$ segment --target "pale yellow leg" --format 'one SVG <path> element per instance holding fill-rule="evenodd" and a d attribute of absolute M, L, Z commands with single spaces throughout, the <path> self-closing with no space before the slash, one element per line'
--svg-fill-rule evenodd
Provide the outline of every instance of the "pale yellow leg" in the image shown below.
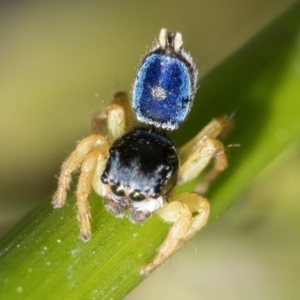
<path fill-rule="evenodd" d="M 126 132 L 131 130 L 132 128 L 133 130 L 134 122 L 134 117 L 131 102 L 128 98 L 127 93 L 123 92 L 119 91 L 121 92 L 117 92 L 114 96 L 112 103 L 117 104 L 124 108 L 125 112 L 125 116 Z"/>
<path fill-rule="evenodd" d="M 215 158 L 216 160 L 214 168 L 215 168 L 219 171 L 223 170 L 227 165 L 227 159 L 224 153 L 224 148 L 223 144 L 219 141 L 215 139 L 207 138 L 205 135 L 198 144 L 198 146 L 182 165 L 180 168 L 178 182 L 179 185 L 190 181 L 196 178 L 205 167 L 207 166 L 211 159 Z"/>
<path fill-rule="evenodd" d="M 159 248 L 155 257 L 151 262 L 142 268 L 140 272 L 142 275 L 146 275 L 172 255 L 172 254 L 176 249 L 181 239 L 186 233 L 190 225 L 192 215 L 187 205 L 181 202 L 174 201 L 158 211 L 157 211 L 160 216 L 164 220 L 168 222 L 175 222 L 169 232 L 168 236 Z"/>
<path fill-rule="evenodd" d="M 214 164 L 212 169 L 208 171 L 208 173 L 202 178 L 200 183 L 198 184 L 194 190 L 197 194 L 204 195 L 207 191 L 211 183 L 217 178 L 219 174 L 227 168 L 228 164 L 227 157 L 223 149 L 214 156 Z"/>
<path fill-rule="evenodd" d="M 131 115 L 125 117 L 125 113 L 128 109 L 128 99 L 125 93 L 119 92 L 115 96 L 113 103 L 109 104 L 106 108 L 93 117 L 92 122 L 95 130 L 99 133 L 106 127 L 107 137 L 99 134 L 94 134 L 80 141 L 75 149 L 63 164 L 58 183 L 58 188 L 54 196 L 52 204 L 56 208 L 63 206 L 66 200 L 67 191 L 71 181 L 71 174 L 81 166 L 81 170 L 76 192 L 78 209 L 78 216 L 80 221 L 81 235 L 83 240 L 89 240 L 91 233 L 89 218 L 89 212 L 88 197 L 92 184 L 97 194 L 102 195 L 102 184 L 99 178 L 103 172 L 108 153 L 109 147 L 117 138 L 125 133 L 127 127 L 126 122 L 133 124 L 133 120 Z M 98 131 L 95 128 L 98 127 Z"/>
<path fill-rule="evenodd" d="M 134 120 L 131 107 L 130 102 L 125 92 L 117 92 L 114 96 L 112 102 L 93 116 L 91 121 L 92 127 L 92 131 L 98 134 L 107 135 L 110 144 L 117 138 L 133 128 Z"/>
<path fill-rule="evenodd" d="M 97 194 L 101 196 L 103 195 L 103 191 L 102 189 L 103 185 L 100 179 L 103 173 L 107 159 L 107 155 L 102 154 L 104 153 L 99 152 L 97 163 L 96 167 L 94 171 L 93 180 L 92 184 L 93 188 Z"/>
<path fill-rule="evenodd" d="M 71 176 L 74 171 L 78 169 L 88 153 L 92 151 L 95 147 L 99 149 L 103 148 L 104 152 L 108 148 L 107 141 L 103 136 L 97 135 L 92 135 L 79 142 L 76 148 L 67 159 L 63 164 L 58 183 L 58 188 L 53 198 L 52 204 L 56 208 L 62 207 L 65 203 L 67 193 L 71 180 Z"/>
<path fill-rule="evenodd" d="M 174 251 L 180 247 L 189 240 L 200 230 L 207 224 L 210 211 L 210 203 L 203 197 L 193 193 L 183 193 L 173 198 L 172 201 L 157 212 L 164 221 L 174 223 L 167 237 L 163 243 L 159 248 L 155 257 L 152 261 L 141 269 L 141 274 L 146 275 L 172 255 Z M 196 215 L 192 217 L 192 213 L 197 213 Z"/>
<path fill-rule="evenodd" d="M 178 245 L 178 247 L 182 246 L 183 244 L 189 240 L 199 231 L 206 225 L 209 217 L 210 211 L 210 205 L 208 201 L 208 200 L 201 196 L 194 193 L 182 193 L 176 197 L 176 201 L 181 201 L 187 205 L 192 213 L 197 213 L 192 219 L 190 223 L 189 227 L 187 231 L 180 241 Z"/>
<path fill-rule="evenodd" d="M 223 144 L 215 138 L 222 138 L 233 128 L 233 122 L 231 118 L 226 117 L 214 118 L 207 126 L 206 126 L 190 141 L 180 148 L 179 155 L 181 162 L 181 166 L 178 183 L 179 185 L 187 182 L 197 177 L 200 173 L 207 165 L 211 159 L 214 159 L 214 164 L 213 169 L 209 171 L 198 185 L 194 191 L 200 194 L 205 194 L 211 183 L 228 165 Z"/>
<path fill-rule="evenodd" d="M 89 220 L 90 216 L 88 200 L 88 196 L 90 192 L 92 184 L 94 178 L 94 174 L 97 167 L 99 157 L 101 157 L 103 153 L 96 151 L 88 154 L 88 155 L 82 164 L 80 176 L 78 181 L 76 193 L 77 199 L 78 211 L 78 215 L 80 223 L 80 228 L 81 236 L 84 241 L 88 241 L 91 236 L 91 231 L 90 224 Z"/>
<path fill-rule="evenodd" d="M 80 141 L 76 148 L 67 159 L 64 163 L 59 177 L 58 188 L 54 196 L 52 203 L 56 209 L 64 205 L 67 193 L 71 180 L 71 174 L 78 168 L 79 168 L 82 162 L 89 152 L 95 150 L 99 150 L 103 153 L 106 153 L 108 149 L 108 144 L 110 145 L 114 140 L 125 133 L 126 125 L 125 107 L 113 103 L 109 105 L 101 112 L 99 114 L 104 113 L 101 117 L 95 115 L 92 122 L 96 128 L 103 126 L 106 124 L 109 137 L 105 138 L 102 135 L 96 134 L 90 136 Z M 118 96 L 116 93 L 116 103 L 125 104 L 127 98 L 123 98 L 127 95 L 120 92 Z M 130 122 L 132 123 L 132 118 Z"/>
<path fill-rule="evenodd" d="M 233 125 L 233 121 L 231 118 L 225 117 L 218 117 L 220 118 L 215 118 L 206 125 L 198 134 L 179 149 L 179 156 L 182 163 L 184 163 L 195 150 L 199 147 L 199 144 L 205 137 L 214 139 L 224 134 L 227 134 L 232 129 Z"/>

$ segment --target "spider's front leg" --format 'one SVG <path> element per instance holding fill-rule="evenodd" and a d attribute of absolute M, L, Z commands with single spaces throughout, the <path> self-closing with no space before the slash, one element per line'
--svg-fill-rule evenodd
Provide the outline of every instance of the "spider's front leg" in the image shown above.
<path fill-rule="evenodd" d="M 87 241 L 91 238 L 91 228 L 89 219 L 90 217 L 90 211 L 88 202 L 88 198 L 91 188 L 92 184 L 97 182 L 95 190 L 101 195 L 102 184 L 99 179 L 100 177 L 99 173 L 101 174 L 104 169 L 107 157 L 106 158 L 107 154 L 100 151 L 94 151 L 89 153 L 82 164 L 81 169 L 80 176 L 78 181 L 76 193 L 78 210 L 78 218 L 80 222 L 80 232 L 82 240 Z"/>
<path fill-rule="evenodd" d="M 78 216 L 80 223 L 81 238 L 86 241 L 90 238 L 91 234 L 89 218 L 89 212 L 88 197 L 92 185 L 94 189 L 99 195 L 102 195 L 102 186 L 100 177 L 104 169 L 108 154 L 109 147 L 113 141 L 123 134 L 128 126 L 126 122 L 132 122 L 132 119 L 125 115 L 128 100 L 125 93 L 120 92 L 115 95 L 112 103 L 108 105 L 105 109 L 100 110 L 106 114 L 100 113 L 96 114 L 101 115 L 101 121 L 97 122 L 93 121 L 94 125 L 97 123 L 100 128 L 94 131 L 101 132 L 103 128 L 107 134 L 106 138 L 100 134 L 94 134 L 86 138 L 79 142 L 76 148 L 70 155 L 63 164 L 58 183 L 58 187 L 53 199 L 52 203 L 55 208 L 61 207 L 65 204 L 67 193 L 71 180 L 72 173 L 81 166 L 80 174 L 77 186 L 76 192 L 78 211 Z M 95 115 L 92 119 L 95 120 Z"/>
<path fill-rule="evenodd" d="M 103 136 L 99 135 L 92 135 L 86 138 L 85 138 L 79 142 L 75 149 L 66 160 L 64 163 L 63 163 L 58 182 L 58 187 L 56 192 L 54 195 L 52 203 L 54 208 L 58 208 L 62 207 L 65 203 L 68 189 L 70 185 L 72 173 L 78 169 L 81 165 L 89 153 L 95 149 L 95 147 L 102 150 L 103 152 L 107 151 L 108 147 L 107 141 Z"/>
<path fill-rule="evenodd" d="M 209 216 L 210 206 L 206 199 L 198 195 L 190 193 L 183 193 L 173 198 L 170 202 L 157 212 L 162 219 L 167 222 L 174 223 L 167 237 L 163 243 L 159 248 L 155 257 L 152 261 L 141 269 L 141 274 L 146 275 L 172 255 L 173 252 L 194 236 L 197 231 L 198 231 L 206 225 Z M 197 212 L 197 215 L 193 217 L 192 213 Z"/>
<path fill-rule="evenodd" d="M 86 241 L 90 238 L 91 234 L 89 218 L 90 214 L 89 215 L 88 197 L 92 183 L 94 178 L 94 174 L 101 172 L 104 168 L 106 160 L 109 145 L 108 144 L 106 138 L 100 135 L 92 135 L 80 141 L 76 148 L 71 154 L 63 165 L 58 184 L 58 188 L 54 196 L 52 203 L 55 208 L 60 208 L 65 204 L 67 192 L 70 184 L 72 172 L 81 166 L 80 176 L 77 185 L 76 193 L 78 210 L 78 216 L 80 223 L 80 230 L 82 239 Z"/>

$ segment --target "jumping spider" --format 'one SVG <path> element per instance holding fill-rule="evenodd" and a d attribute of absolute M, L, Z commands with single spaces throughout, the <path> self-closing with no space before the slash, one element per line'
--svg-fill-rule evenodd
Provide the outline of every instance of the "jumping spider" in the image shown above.
<path fill-rule="evenodd" d="M 76 193 L 81 236 L 85 242 L 91 238 L 90 216 L 88 198 L 92 186 L 96 193 L 102 196 L 106 210 L 118 217 L 122 217 L 126 211 L 131 222 L 144 222 L 153 212 L 157 212 L 163 220 L 174 223 L 167 237 L 158 250 L 153 260 L 141 269 L 141 274 L 147 274 L 164 261 L 179 247 L 194 236 L 196 232 L 206 225 L 210 210 L 209 202 L 199 194 L 204 193 L 213 179 L 227 167 L 227 160 L 222 143 L 216 138 L 230 125 L 230 119 L 225 117 L 214 119 L 190 141 L 178 150 L 174 146 L 168 135 L 168 131 L 178 128 L 185 119 L 191 107 L 196 90 L 197 70 L 190 55 L 182 47 L 182 37 L 180 33 L 169 33 L 166 29 L 162 29 L 157 44 L 147 54 L 143 60 L 137 74 L 133 89 L 132 106 L 125 93 L 118 92 L 111 103 L 93 117 L 92 121 L 94 134 L 80 141 L 75 149 L 63 164 L 56 192 L 52 203 L 56 209 L 65 205 L 67 191 L 70 184 L 72 172 L 81 167 Z M 176 196 L 172 195 L 173 188 L 193 180 L 207 165 L 214 158 L 213 167 L 197 187 L 194 193 L 183 193 Z M 137 118 L 142 124 L 138 127 L 134 127 L 134 116 L 132 108 Z"/>

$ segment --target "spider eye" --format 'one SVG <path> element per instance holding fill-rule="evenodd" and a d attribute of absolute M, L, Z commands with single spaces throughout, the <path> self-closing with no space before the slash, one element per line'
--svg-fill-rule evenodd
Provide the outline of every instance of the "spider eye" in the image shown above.
<path fill-rule="evenodd" d="M 107 173 L 104 173 L 101 177 L 100 179 L 102 183 L 107 184 L 108 184 L 108 178 Z"/>
<path fill-rule="evenodd" d="M 154 194 L 150 196 L 155 199 L 156 199 L 161 195 L 158 193 L 154 193 Z"/>
<path fill-rule="evenodd" d="M 141 201 L 145 199 L 145 196 L 137 190 L 133 192 L 128 196 L 134 201 Z"/>
<path fill-rule="evenodd" d="M 111 189 L 113 193 L 117 196 L 121 197 L 125 196 L 124 190 L 118 185 L 113 185 L 115 186 L 111 186 Z"/>

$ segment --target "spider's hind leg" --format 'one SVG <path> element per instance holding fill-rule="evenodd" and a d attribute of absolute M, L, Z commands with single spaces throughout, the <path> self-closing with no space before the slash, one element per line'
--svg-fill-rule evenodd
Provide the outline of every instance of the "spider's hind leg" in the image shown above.
<path fill-rule="evenodd" d="M 130 102 L 126 93 L 122 91 L 115 93 L 110 104 L 101 109 L 96 113 L 93 116 L 91 120 L 91 125 L 93 133 L 100 134 L 107 136 L 110 144 L 112 144 L 115 139 L 122 135 L 126 132 L 133 128 L 134 118 Z"/>
<path fill-rule="evenodd" d="M 182 163 L 179 174 L 178 184 L 183 184 L 192 180 L 198 176 L 201 172 L 209 163 L 214 158 L 214 164 L 212 169 L 208 171 L 208 172 L 197 186 L 195 190 L 198 194 L 205 194 L 205 193 L 214 179 L 226 168 L 228 164 L 227 159 L 223 145 L 217 138 L 226 133 L 233 127 L 233 121 L 229 118 L 224 117 L 220 118 L 214 119 L 190 141 L 179 149 L 179 155 Z"/>

